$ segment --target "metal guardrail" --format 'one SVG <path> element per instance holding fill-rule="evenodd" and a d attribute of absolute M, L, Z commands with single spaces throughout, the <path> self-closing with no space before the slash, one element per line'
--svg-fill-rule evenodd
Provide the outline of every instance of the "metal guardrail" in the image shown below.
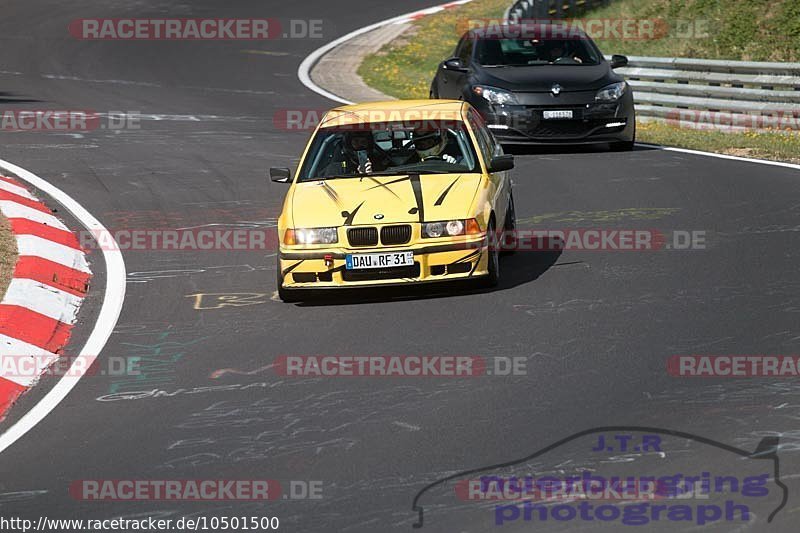
<path fill-rule="evenodd" d="M 740 131 L 747 129 L 800 129 L 800 63 L 782 63 L 705 60 L 682 58 L 630 57 L 628 66 L 616 71 L 625 76 L 634 91 L 637 113 L 640 117 L 675 122 L 682 126 Z"/>
<path fill-rule="evenodd" d="M 611 0 L 518 0 L 511 6 L 506 15 L 506 20 L 513 23 L 525 19 L 539 19 L 562 18 L 579 14 L 587 10 L 608 5 Z"/>
<path fill-rule="evenodd" d="M 800 63 L 756 62 L 630 56 L 628 66 L 616 70 L 625 77 L 634 91 L 637 115 L 643 119 L 673 122 L 682 127 L 711 128 L 732 131 L 752 129 L 785 129 L 800 130 Z M 518 0 L 506 11 L 506 21 L 513 23 L 528 19 L 557 19 L 573 17 L 589 9 L 609 4 L 608 0 Z"/>

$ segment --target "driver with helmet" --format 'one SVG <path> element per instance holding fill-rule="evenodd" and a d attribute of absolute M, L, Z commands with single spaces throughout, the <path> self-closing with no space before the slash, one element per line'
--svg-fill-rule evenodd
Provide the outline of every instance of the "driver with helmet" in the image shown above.
<path fill-rule="evenodd" d="M 415 150 L 420 162 L 433 159 L 436 160 L 441 160 L 451 164 L 457 163 L 457 159 L 451 155 L 443 153 L 447 146 L 447 136 L 443 134 L 442 130 L 437 129 L 431 130 L 421 130 L 419 129 L 414 131 L 413 142 Z"/>

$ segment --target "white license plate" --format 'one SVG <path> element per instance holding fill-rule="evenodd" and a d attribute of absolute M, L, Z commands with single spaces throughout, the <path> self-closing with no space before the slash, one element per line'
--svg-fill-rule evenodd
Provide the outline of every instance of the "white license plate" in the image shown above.
<path fill-rule="evenodd" d="M 346 255 L 346 268 L 349 270 L 366 269 L 374 269 L 409 266 L 414 266 L 413 252 L 398 252 L 396 253 L 366 254 L 350 254 Z"/>
<path fill-rule="evenodd" d="M 573 110 L 557 110 L 547 111 L 546 109 L 543 113 L 543 119 L 573 119 Z"/>

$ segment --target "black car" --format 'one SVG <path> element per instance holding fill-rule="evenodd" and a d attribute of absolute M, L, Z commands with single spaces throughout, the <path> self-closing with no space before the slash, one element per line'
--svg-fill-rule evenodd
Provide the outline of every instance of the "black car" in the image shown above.
<path fill-rule="evenodd" d="M 473 29 L 461 38 L 453 57 L 441 63 L 431 86 L 431 98 L 458 99 L 467 101 L 480 111 L 499 141 L 505 144 L 575 144 L 608 143 L 616 150 L 629 150 L 633 148 L 636 129 L 633 96 L 630 86 L 612 69 L 628 65 L 626 56 L 614 56 L 609 64 L 596 45 L 585 33 L 574 30 L 567 36 L 552 39 L 551 35 L 559 35 L 557 28 L 546 25 L 537 28 L 536 35 L 527 35 L 524 26 L 506 25 L 501 27 Z"/>

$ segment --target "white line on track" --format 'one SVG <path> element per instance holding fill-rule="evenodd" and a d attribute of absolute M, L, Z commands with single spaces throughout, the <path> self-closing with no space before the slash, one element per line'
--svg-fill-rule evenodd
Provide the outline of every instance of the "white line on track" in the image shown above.
<path fill-rule="evenodd" d="M 117 323 L 124 303 L 126 271 L 121 251 L 103 247 L 102 252 L 106 267 L 106 284 L 102 304 L 94 327 L 80 353 L 80 357 L 87 361 L 100 354 Z M 44 397 L 0 436 L 0 454 L 33 428 L 52 411 L 80 381 L 82 373 L 68 371 Z M 85 208 L 64 192 L 26 169 L 0 159 L 0 168 L 4 168 L 40 190 L 61 204 L 90 232 L 110 232 Z M 83 364 L 76 360 L 73 364 Z"/>
<path fill-rule="evenodd" d="M 361 28 L 339 38 L 314 51 L 308 56 L 304 60 L 298 68 L 298 76 L 301 82 L 309 89 L 327 98 L 343 104 L 353 104 L 354 102 L 347 100 L 332 93 L 320 87 L 311 79 L 310 72 L 315 65 L 324 55 L 337 46 L 354 38 L 379 28 L 402 21 L 422 12 L 447 6 L 452 5 L 452 1 L 448 3 L 426 9 L 419 10 L 395 17 Z"/>

